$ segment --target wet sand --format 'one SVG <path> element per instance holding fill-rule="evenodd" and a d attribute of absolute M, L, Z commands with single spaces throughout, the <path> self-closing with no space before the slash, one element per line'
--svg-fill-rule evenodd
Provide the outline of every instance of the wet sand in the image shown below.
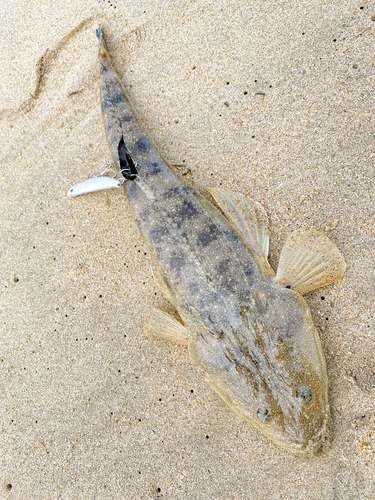
<path fill-rule="evenodd" d="M 374 92 L 375 7 L 369 2 L 214 2 L 106 2 L 50 1 L 28 2 L 1 0 L 1 56 L 0 117 L 1 170 L 0 347 L 0 497 L 20 500 L 85 499 L 158 499 L 358 500 L 375 498 L 375 462 L 374 209 Z M 332 419 L 328 441 L 319 455 L 299 458 L 278 447 L 232 412 L 204 381 L 190 361 L 185 348 L 149 340 L 141 332 L 148 307 L 170 308 L 153 281 L 147 251 L 121 190 L 94 193 L 73 199 L 65 196 L 69 188 L 52 168 L 51 159 L 62 177 L 79 182 L 101 172 L 111 158 L 102 120 L 95 29 L 101 22 L 109 52 L 149 135 L 165 159 L 176 165 L 199 188 L 220 186 L 244 192 L 263 204 L 271 220 L 270 262 L 275 269 L 285 237 L 298 227 L 314 227 L 326 233 L 341 250 L 349 267 L 342 281 L 307 296 L 326 356 Z M 46 150 L 41 147 L 29 123 L 34 127 Z M 20 104 L 27 118 L 16 108 Z"/>

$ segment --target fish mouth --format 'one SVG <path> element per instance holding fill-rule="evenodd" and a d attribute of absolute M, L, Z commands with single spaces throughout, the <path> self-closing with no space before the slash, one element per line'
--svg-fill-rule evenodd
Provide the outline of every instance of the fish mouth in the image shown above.
<path fill-rule="evenodd" d="M 308 444 L 304 451 L 306 453 L 314 453 L 318 452 L 321 448 L 324 442 L 327 438 L 327 433 L 330 421 L 330 410 L 329 403 L 326 403 L 325 414 L 322 425 L 317 431 L 313 438 L 309 440 Z"/>
<path fill-rule="evenodd" d="M 324 411 L 325 415 L 321 426 L 317 430 L 313 437 L 307 442 L 306 446 L 299 444 L 294 444 L 289 443 L 286 447 L 288 450 L 296 454 L 312 455 L 316 454 L 320 450 L 324 443 L 327 437 L 327 433 L 330 421 L 330 411 L 329 404 L 327 403 Z"/>

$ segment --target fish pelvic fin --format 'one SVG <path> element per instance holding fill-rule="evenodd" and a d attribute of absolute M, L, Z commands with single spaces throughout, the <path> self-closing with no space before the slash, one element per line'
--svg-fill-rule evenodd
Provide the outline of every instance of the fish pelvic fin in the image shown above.
<path fill-rule="evenodd" d="M 152 308 L 146 313 L 146 317 L 144 325 L 144 334 L 151 339 L 167 341 L 186 346 L 188 345 L 188 329 L 170 315 L 156 308 Z"/>
<path fill-rule="evenodd" d="M 172 304 L 175 308 L 175 299 L 166 279 L 159 263 L 154 259 L 151 265 L 151 268 L 154 280 L 159 290 L 163 295 L 166 300 Z"/>
<path fill-rule="evenodd" d="M 309 292 L 337 281 L 343 276 L 346 266 L 345 260 L 336 245 L 326 236 L 320 232 L 314 229 L 305 230 L 301 229 L 293 232 L 287 239 L 281 253 L 275 283 L 279 285 L 289 287 L 303 295 Z"/>
<path fill-rule="evenodd" d="M 247 245 L 260 257 L 264 265 L 269 269 L 269 274 L 274 275 L 274 274 L 267 261 L 269 246 L 269 225 L 267 213 L 261 204 L 242 194 L 219 188 L 207 188 L 207 190 L 213 197 L 226 217 L 235 227 L 240 234 Z"/>

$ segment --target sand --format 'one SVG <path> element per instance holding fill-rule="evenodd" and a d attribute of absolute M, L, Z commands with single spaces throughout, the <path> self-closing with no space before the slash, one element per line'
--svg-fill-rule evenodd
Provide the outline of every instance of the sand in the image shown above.
<path fill-rule="evenodd" d="M 191 499 L 324 500 L 375 498 L 374 223 L 374 97 L 375 5 L 368 1 L 194 1 L 40 1 L 1 0 L 0 28 L 1 80 L 6 90 L 0 87 L 1 200 L 0 387 L 0 497 L 20 500 L 87 499 Z M 149 340 L 141 332 L 148 307 L 169 307 L 154 284 L 146 249 L 122 193 L 118 189 L 71 199 L 66 196 L 69 186 L 56 174 L 51 159 L 62 177 L 78 182 L 100 172 L 110 159 L 101 112 L 95 28 L 101 22 L 108 49 L 148 133 L 168 161 L 179 166 L 197 187 L 220 186 L 238 190 L 263 203 L 271 220 L 271 264 L 276 268 L 282 244 L 293 229 L 312 226 L 326 233 L 341 250 L 349 266 L 342 281 L 307 296 L 327 361 L 332 422 L 328 441 L 319 456 L 297 457 L 278 447 L 232 412 L 204 381 L 190 361 L 185 348 Z M 43 150 L 28 122 L 45 145 Z M 28 119 L 16 108 L 20 104 Z"/>

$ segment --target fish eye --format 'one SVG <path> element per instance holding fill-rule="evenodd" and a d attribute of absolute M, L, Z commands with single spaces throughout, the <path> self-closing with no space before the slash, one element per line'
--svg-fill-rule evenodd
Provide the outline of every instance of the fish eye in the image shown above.
<path fill-rule="evenodd" d="M 265 407 L 258 409 L 257 414 L 258 418 L 264 423 L 269 422 L 271 419 L 271 412 L 269 408 Z"/>
<path fill-rule="evenodd" d="M 306 386 L 302 388 L 301 388 L 298 393 L 298 397 L 302 400 L 303 404 L 308 404 L 312 402 L 313 396 L 311 388 L 307 386 Z"/>

